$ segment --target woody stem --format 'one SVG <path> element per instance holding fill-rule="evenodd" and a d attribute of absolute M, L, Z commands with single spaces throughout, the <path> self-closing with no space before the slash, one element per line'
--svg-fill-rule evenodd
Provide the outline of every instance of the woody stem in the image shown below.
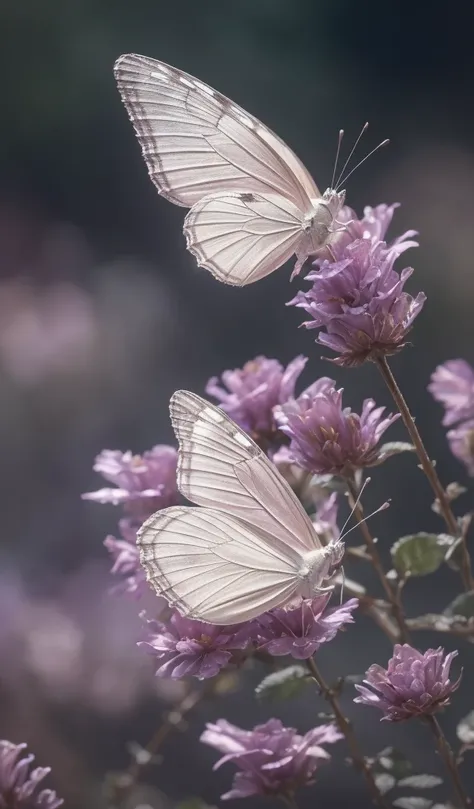
<path fill-rule="evenodd" d="M 353 729 L 352 723 L 346 718 L 339 704 L 336 693 L 329 687 L 312 657 L 307 660 L 308 667 L 312 676 L 318 684 L 322 694 L 333 710 L 336 722 L 341 732 L 345 737 L 347 742 L 354 767 L 363 773 L 366 781 L 375 803 L 383 809 L 389 809 L 389 805 L 377 786 L 371 769 L 367 761 L 359 748 L 358 741 Z"/>
<path fill-rule="evenodd" d="M 349 493 L 350 504 L 357 519 L 373 566 L 380 580 L 392 609 L 393 616 L 399 628 L 401 643 L 409 643 L 410 639 L 399 594 L 395 592 L 387 577 L 375 542 L 365 520 L 363 508 L 360 501 L 354 479 L 349 477 L 346 481 Z"/>
<path fill-rule="evenodd" d="M 385 356 L 374 360 L 392 396 L 415 448 L 423 471 L 431 486 L 439 505 L 439 509 L 450 534 L 454 537 L 460 537 L 459 526 L 451 508 L 447 494 L 437 474 L 435 467 L 430 459 L 407 403 L 397 383 Z M 471 569 L 471 561 L 465 537 L 461 535 L 461 574 L 464 586 L 467 591 L 474 589 L 474 581 Z"/>

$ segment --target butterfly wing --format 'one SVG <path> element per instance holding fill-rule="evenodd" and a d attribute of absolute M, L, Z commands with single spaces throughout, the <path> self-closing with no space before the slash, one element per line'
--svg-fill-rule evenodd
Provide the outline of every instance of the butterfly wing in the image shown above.
<path fill-rule="evenodd" d="M 277 194 L 287 198 L 302 211 L 311 209 L 310 200 L 319 198 L 320 194 L 307 170 L 285 143 L 259 121 L 224 96 L 188 74 L 156 60 L 139 55 L 125 54 L 116 61 L 114 71 L 120 93 L 138 137 L 150 176 L 160 193 L 175 204 L 190 207 L 206 195 L 223 191 L 235 191 Z"/>
<path fill-rule="evenodd" d="M 213 509 L 185 507 L 173 507 L 158 512 L 148 519 L 139 530 L 137 538 L 141 563 L 152 586 L 183 614 L 214 624 L 225 624 L 249 620 L 266 611 L 291 599 L 298 587 L 298 572 L 301 556 L 277 540 L 272 540 L 233 517 Z"/>
<path fill-rule="evenodd" d="M 184 228 L 188 248 L 200 265 L 205 267 L 219 280 L 233 285 L 242 286 L 261 279 L 282 265 L 297 249 L 304 235 L 303 226 L 303 217 L 294 204 L 283 197 L 262 194 L 230 192 L 206 196 L 192 207 L 185 219 Z"/>
<path fill-rule="evenodd" d="M 237 518 L 251 527 L 270 536 L 301 553 L 311 551 L 322 546 L 310 520 L 288 484 L 258 446 L 223 411 L 191 392 L 178 390 L 171 398 L 170 409 L 172 424 L 180 446 L 177 475 L 178 486 L 183 495 L 195 504 L 218 510 Z"/>

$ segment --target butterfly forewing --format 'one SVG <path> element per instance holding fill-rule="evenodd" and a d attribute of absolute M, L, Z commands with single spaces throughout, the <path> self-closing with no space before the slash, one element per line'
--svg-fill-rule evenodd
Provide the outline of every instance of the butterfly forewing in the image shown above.
<path fill-rule="evenodd" d="M 266 611 L 291 599 L 298 587 L 298 570 L 301 565 L 301 556 L 276 539 L 272 539 L 234 517 L 213 509 L 173 507 L 156 513 L 146 521 L 138 533 L 137 541 L 140 549 L 140 558 L 148 579 L 157 592 L 165 596 L 171 605 L 176 606 L 184 614 L 213 624 L 223 624 L 249 620 Z"/>
<path fill-rule="evenodd" d="M 151 178 L 162 195 L 176 204 L 191 207 L 205 195 L 222 191 L 235 191 L 276 194 L 285 197 L 304 213 L 311 209 L 311 200 L 318 198 L 320 194 L 310 175 L 296 156 L 282 140 L 259 121 L 225 97 L 192 76 L 163 63 L 144 56 L 128 54 L 117 59 L 114 70 L 120 93 L 136 131 Z"/>
<path fill-rule="evenodd" d="M 245 522 L 250 526 L 266 533 L 301 553 L 315 550 L 321 546 L 310 520 L 288 484 L 258 446 L 221 410 L 193 393 L 186 391 L 178 391 L 171 397 L 170 410 L 173 427 L 180 446 L 177 477 L 180 490 L 187 499 L 196 504 L 220 510 Z"/>

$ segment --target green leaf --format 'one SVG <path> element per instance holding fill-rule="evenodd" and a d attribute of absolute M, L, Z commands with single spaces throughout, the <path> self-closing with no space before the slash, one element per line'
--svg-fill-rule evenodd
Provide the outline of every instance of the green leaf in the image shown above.
<path fill-rule="evenodd" d="M 446 495 L 449 502 L 452 502 L 467 491 L 467 488 L 456 482 L 451 482 L 446 488 Z M 436 514 L 441 514 L 440 504 L 437 498 L 432 505 L 432 509 Z"/>
<path fill-rule="evenodd" d="M 302 666 L 298 665 L 294 665 L 272 673 L 264 678 L 255 690 L 257 698 L 262 699 L 268 699 L 271 701 L 278 701 L 292 698 L 300 694 L 311 681 L 310 673 Z"/>
<path fill-rule="evenodd" d="M 431 808 L 432 809 L 456 809 L 456 808 L 453 804 L 448 802 L 449 803 L 434 803 Z"/>
<path fill-rule="evenodd" d="M 435 572 L 440 566 L 444 560 L 446 552 L 446 546 L 445 541 L 440 539 L 436 534 L 420 533 L 400 538 L 391 548 L 392 562 L 401 576 L 422 576 Z"/>
<path fill-rule="evenodd" d="M 208 804 L 205 801 L 198 797 L 190 797 L 181 801 L 177 804 L 175 809 L 215 809 L 215 807 Z"/>
<path fill-rule="evenodd" d="M 472 633 L 467 633 L 466 630 L 470 625 L 468 619 L 460 615 L 449 616 L 446 614 L 438 614 L 431 613 L 422 615 L 407 620 L 407 624 L 410 629 L 419 630 L 434 630 L 440 632 L 451 632 L 462 631 L 469 639 L 469 634 L 474 635 L 474 625 L 472 628 Z"/>
<path fill-rule="evenodd" d="M 385 772 L 374 775 L 374 779 L 378 789 L 384 795 L 394 787 L 396 783 L 396 779 L 390 774 Z"/>
<path fill-rule="evenodd" d="M 240 683 L 239 672 L 230 670 L 221 672 L 220 673 L 218 678 L 214 678 L 213 685 L 213 693 L 216 695 L 224 695 L 233 693 L 239 689 Z"/>
<path fill-rule="evenodd" d="M 445 558 L 448 565 L 457 572 L 462 569 L 464 557 L 462 544 L 465 542 L 472 518 L 472 514 L 468 514 L 458 520 L 459 528 L 460 526 L 461 536 L 452 538 Z"/>
<path fill-rule="evenodd" d="M 461 616 L 465 618 L 470 618 L 474 617 L 474 591 L 469 591 L 458 596 L 454 600 L 443 612 L 447 617 Z"/>
<path fill-rule="evenodd" d="M 413 775 L 403 779 L 398 782 L 398 787 L 411 787 L 417 789 L 427 789 L 435 787 L 443 783 L 442 779 L 436 776 L 429 774 L 419 774 L 417 775 Z"/>
<path fill-rule="evenodd" d="M 429 809 L 433 806 L 433 801 L 429 799 L 421 797 L 415 796 L 410 797 L 404 797 L 398 798 L 393 802 L 393 806 L 402 809 Z"/>
<path fill-rule="evenodd" d="M 474 745 L 474 711 L 471 711 L 460 721 L 457 727 L 457 735 L 459 739 L 463 744 L 468 745 Z"/>
<path fill-rule="evenodd" d="M 411 452 L 415 451 L 415 447 L 410 443 L 398 441 L 394 441 L 392 442 L 387 442 L 380 447 L 378 454 L 378 463 L 382 463 L 390 457 L 405 452 Z"/>
<path fill-rule="evenodd" d="M 344 493 L 348 490 L 346 484 L 339 476 L 328 474 L 316 474 L 311 477 L 309 484 L 309 487 L 317 489 L 319 488 L 328 492 L 336 491 L 340 493 Z"/>
<path fill-rule="evenodd" d="M 463 494 L 469 490 L 464 486 L 455 481 L 449 484 L 446 488 L 446 494 L 450 502 L 452 502 L 456 499 Z"/>
<path fill-rule="evenodd" d="M 380 752 L 376 759 L 376 763 L 382 768 L 393 776 L 397 781 L 408 776 L 412 773 L 412 766 L 410 762 L 403 753 L 392 747 L 387 747 Z"/>

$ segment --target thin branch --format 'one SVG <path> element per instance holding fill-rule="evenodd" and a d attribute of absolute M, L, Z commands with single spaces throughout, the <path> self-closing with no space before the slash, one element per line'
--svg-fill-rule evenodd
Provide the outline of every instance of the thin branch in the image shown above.
<path fill-rule="evenodd" d="M 433 613 L 415 617 L 407 620 L 408 628 L 414 631 L 435 631 L 448 634 L 467 639 L 474 638 L 474 620 L 471 618 L 466 618 L 462 616 L 457 616 L 449 617 L 442 614 L 434 614 Z"/>
<path fill-rule="evenodd" d="M 353 729 L 351 722 L 346 718 L 340 706 L 335 692 L 328 686 L 318 668 L 313 658 L 308 658 L 307 664 L 312 676 L 318 684 L 324 697 L 331 706 L 334 713 L 336 723 L 346 739 L 354 767 L 363 774 L 375 803 L 383 809 L 390 809 L 390 805 L 386 800 L 378 788 L 372 771 L 370 766 L 359 748 L 358 741 Z"/>
<path fill-rule="evenodd" d="M 340 573 L 336 575 L 336 582 L 339 587 L 344 587 L 344 591 L 353 597 L 358 599 L 361 611 L 372 619 L 387 636 L 392 645 L 396 643 L 400 642 L 400 631 L 391 614 L 391 605 L 386 601 L 381 599 L 377 599 L 367 593 L 363 586 Z"/>
<path fill-rule="evenodd" d="M 423 470 L 432 488 L 439 505 L 440 512 L 451 535 L 458 538 L 461 534 L 458 523 L 454 515 L 446 492 L 440 481 L 435 468 L 427 452 L 413 417 L 388 363 L 386 357 L 380 357 L 374 360 L 391 394 L 398 409 L 415 448 Z M 464 586 L 466 591 L 474 590 L 474 580 L 472 574 L 470 556 L 464 536 L 461 545 L 461 574 Z"/>
<path fill-rule="evenodd" d="M 409 632 L 405 620 L 399 592 L 394 590 L 387 577 L 375 542 L 364 518 L 364 513 L 354 480 L 348 477 L 346 480 L 349 492 L 350 504 L 357 519 L 360 524 L 359 527 L 364 538 L 372 564 L 380 580 L 391 607 L 394 618 L 399 628 L 400 634 L 400 642 L 405 643 L 409 643 Z"/>
<path fill-rule="evenodd" d="M 144 769 L 152 762 L 154 757 L 172 731 L 179 727 L 184 718 L 203 698 L 207 693 L 205 689 L 198 690 L 189 690 L 179 704 L 167 712 L 164 719 L 140 755 L 134 757 L 128 768 L 113 779 L 109 786 L 113 795 L 112 806 L 123 805 L 125 799 L 139 779 Z"/>
<path fill-rule="evenodd" d="M 425 720 L 430 727 L 435 737 L 439 753 L 450 775 L 456 795 L 463 809 L 469 809 L 472 805 L 472 801 L 466 793 L 462 784 L 456 760 L 452 750 L 436 718 L 431 715 L 426 715 Z"/>
<path fill-rule="evenodd" d="M 288 808 L 289 809 L 299 809 L 293 793 L 289 794 L 281 795 L 280 797 L 283 802 Z"/>

